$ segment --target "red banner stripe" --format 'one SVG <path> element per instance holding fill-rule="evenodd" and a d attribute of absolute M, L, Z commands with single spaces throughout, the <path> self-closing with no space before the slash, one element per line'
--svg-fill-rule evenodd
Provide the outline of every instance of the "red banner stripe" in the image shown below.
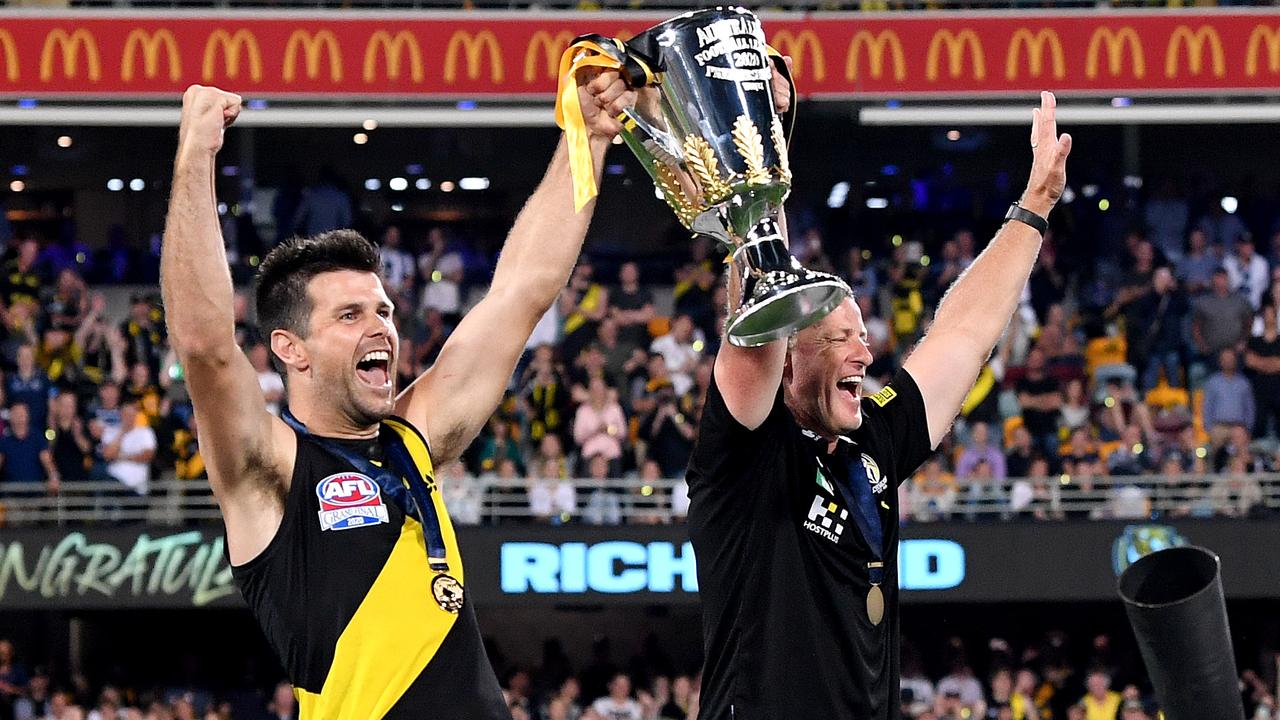
<path fill-rule="evenodd" d="M 354 14 L 334 12 L 304 16 L 260 13 L 214 15 L 0 14 L 0 97 L 94 96 L 123 98 L 174 95 L 192 83 L 215 84 L 254 97 L 406 96 L 443 99 L 553 95 L 559 53 L 576 34 L 592 32 L 625 38 L 665 19 L 665 15 L 621 13 L 581 14 Z M 800 92 L 815 97 L 884 97 L 1022 94 L 1048 87 L 1065 93 L 1193 94 L 1262 93 L 1280 89 L 1280 10 L 1241 12 L 946 13 L 765 15 L 765 27 L 773 46 L 794 57 Z"/>

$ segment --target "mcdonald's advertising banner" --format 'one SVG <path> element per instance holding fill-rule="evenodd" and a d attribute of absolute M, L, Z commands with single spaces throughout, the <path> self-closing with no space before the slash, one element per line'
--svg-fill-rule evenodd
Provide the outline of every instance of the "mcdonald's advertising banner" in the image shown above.
<path fill-rule="evenodd" d="M 1207 547 L 1221 556 L 1224 589 L 1229 599 L 1280 599 L 1280 553 L 1257 551 L 1275 546 L 1280 520 L 1180 520 L 1175 523 L 1059 522 L 949 523 L 904 526 L 899 547 L 898 580 L 904 602 L 1018 602 L 1115 601 L 1117 573 L 1143 554 L 1187 543 Z M 0 611 L 64 609 L 244 607 L 225 554 L 225 541 L 218 524 L 177 528 L 130 526 L 113 527 L 0 529 Z M 483 607 L 657 604 L 690 605 L 698 603 L 697 561 L 684 526 L 562 527 L 520 525 L 508 527 L 458 527 L 468 596 Z"/>
<path fill-rule="evenodd" d="M 592 32 L 625 39 L 666 18 L 663 14 L 619 12 L 534 14 L 492 13 L 237 13 L 220 14 L 95 12 L 58 14 L 0 11 L 0 98 L 85 96 L 135 98 L 175 95 L 192 83 L 215 84 L 254 97 L 406 96 L 479 99 L 553 95 L 561 52 L 576 34 Z M 1148 12 L 1098 11 L 1027 13 L 765 14 L 765 29 L 773 46 L 794 58 L 800 93 L 811 98 L 1019 95 L 1045 88 L 1076 94 L 1207 94 L 1273 91 L 1280 87 L 1280 9 L 1251 9 L 1247 12 L 1178 11 Z M 706 45 L 721 45 L 732 63 L 733 27 L 707 34 Z"/>

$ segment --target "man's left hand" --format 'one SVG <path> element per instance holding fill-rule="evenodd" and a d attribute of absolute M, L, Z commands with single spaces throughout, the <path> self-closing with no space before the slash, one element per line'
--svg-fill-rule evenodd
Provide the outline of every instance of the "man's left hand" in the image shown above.
<path fill-rule="evenodd" d="M 1043 217 L 1047 216 L 1063 193 L 1066 178 L 1065 165 L 1072 146 L 1072 137 L 1068 134 L 1058 135 L 1056 120 L 1056 99 L 1052 92 L 1041 92 L 1041 107 L 1033 111 L 1033 122 L 1031 134 L 1031 145 L 1033 152 L 1033 163 L 1026 189 L 1019 204 L 1026 209 Z"/>

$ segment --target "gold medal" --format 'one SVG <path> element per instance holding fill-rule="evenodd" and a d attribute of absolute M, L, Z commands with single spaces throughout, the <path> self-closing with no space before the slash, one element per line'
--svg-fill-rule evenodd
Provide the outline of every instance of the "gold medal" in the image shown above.
<path fill-rule="evenodd" d="M 885 607 L 883 592 L 878 584 L 873 584 L 867 596 L 867 612 L 870 622 L 874 625 L 878 626 L 883 619 Z"/>
<path fill-rule="evenodd" d="M 447 612 L 458 615 L 464 604 L 465 596 L 464 588 L 460 582 L 447 573 L 439 573 L 433 580 L 431 586 L 433 596 L 438 605 Z"/>

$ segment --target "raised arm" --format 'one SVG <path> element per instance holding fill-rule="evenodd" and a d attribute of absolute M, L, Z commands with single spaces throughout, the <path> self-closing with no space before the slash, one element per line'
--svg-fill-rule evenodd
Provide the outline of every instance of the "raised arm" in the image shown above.
<path fill-rule="evenodd" d="M 458 458 L 497 407 L 532 329 L 565 285 L 581 249 L 594 208 L 594 201 L 576 213 L 567 144 L 562 139 L 554 154 L 547 173 L 518 216 L 502 250 L 488 294 L 464 318 L 442 348 L 435 364 L 399 396 L 395 411 L 427 434 L 435 464 Z M 634 97 L 615 72 L 604 72 L 579 89 L 580 101 L 589 130 L 593 165 L 599 182 L 604 155 L 621 127 L 615 118 Z"/>
<path fill-rule="evenodd" d="M 936 447 L 950 427 L 979 372 L 1011 318 L 1035 262 L 1042 240 L 1038 231 L 1021 222 L 1006 222 L 991 242 L 943 297 L 928 333 L 903 365 L 918 385 L 924 399 L 931 444 Z M 1031 137 L 1033 164 L 1027 186 L 1019 205 L 1043 218 L 1047 217 L 1065 187 L 1065 164 L 1072 145 L 1070 135 L 1058 136 L 1055 115 L 1056 102 L 1052 93 L 1043 92 L 1040 108 L 1034 111 Z"/>
<path fill-rule="evenodd" d="M 713 372 L 716 384 L 730 413 L 737 422 L 752 430 L 760 426 L 767 418 L 775 402 L 777 390 L 781 382 L 787 349 L 787 340 L 779 340 L 758 347 L 747 348 L 735 346 L 728 342 L 723 342 L 714 363 Z M 780 73 L 775 73 L 772 85 L 775 108 L 779 114 L 786 113 L 791 105 L 790 84 Z M 731 303 L 741 296 L 740 279 L 729 273 L 727 293 Z M 780 212 L 778 220 L 785 241 L 787 237 L 785 213 Z M 790 56 L 784 58 L 788 67 L 793 66 Z"/>
<path fill-rule="evenodd" d="M 242 563 L 257 556 L 274 535 L 282 514 L 282 487 L 291 473 L 295 440 L 289 429 L 269 415 L 253 368 L 235 341 L 232 284 L 216 212 L 213 182 L 215 157 L 222 144 L 223 131 L 240 113 L 240 97 L 212 88 L 193 86 L 184 94 L 179 142 L 161 259 L 161 282 L 170 342 L 183 364 L 200 431 L 201 450 L 207 465 L 210 483 L 222 509 L 233 563 Z"/>

